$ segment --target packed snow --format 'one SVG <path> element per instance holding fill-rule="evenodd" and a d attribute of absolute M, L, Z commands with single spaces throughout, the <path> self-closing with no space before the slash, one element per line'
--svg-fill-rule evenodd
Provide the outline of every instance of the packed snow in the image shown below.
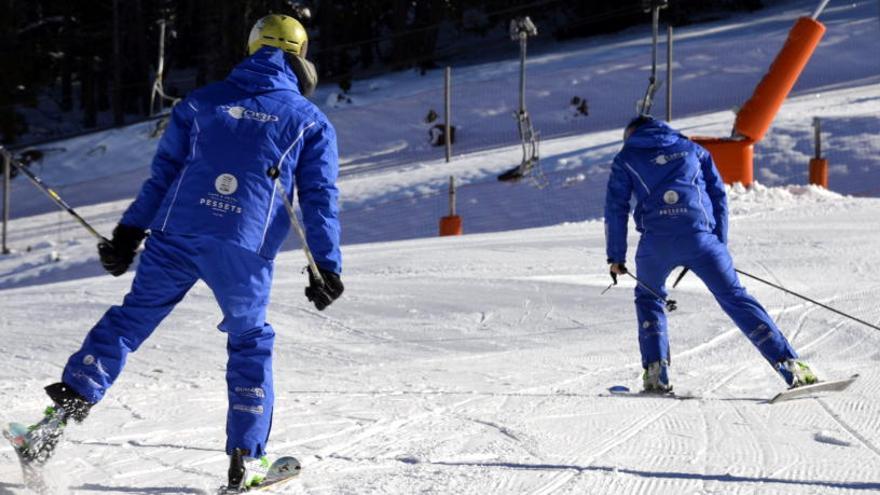
<path fill-rule="evenodd" d="M 718 307 L 701 282 L 691 274 L 672 293 L 680 309 L 670 315 L 673 384 L 694 400 L 608 396 L 608 386 L 640 387 L 640 364 L 631 284 L 626 281 L 602 295 L 608 284 L 601 210 L 610 159 L 620 146 L 620 130 L 610 122 L 541 143 L 549 186 L 499 184 L 493 177 L 520 160 L 512 133 L 505 146 L 476 146 L 448 164 L 416 153 L 405 163 L 394 163 L 377 148 L 409 154 L 416 137 L 363 137 L 355 127 L 341 131 L 348 167 L 341 178 L 346 293 L 325 312 L 316 312 L 303 297 L 303 253 L 290 249 L 279 255 L 269 319 L 277 331 L 275 362 L 276 406 L 269 452 L 299 457 L 305 468 L 300 478 L 277 493 L 306 494 L 443 493 L 613 494 L 880 493 L 880 332 L 745 278 L 745 286 L 766 306 L 800 354 L 826 379 L 862 376 L 845 392 L 771 405 L 765 402 L 785 386 Z M 836 4 L 829 14 L 829 46 L 817 52 L 811 74 L 835 71 L 834 88 L 808 82 L 784 107 L 767 139 L 758 146 L 754 187 L 731 186 L 730 249 L 739 268 L 879 325 L 880 256 L 879 200 L 852 194 L 876 195 L 880 176 L 880 71 L 869 72 L 879 30 L 874 2 Z M 200 282 L 138 352 L 132 354 L 120 379 L 84 424 L 71 426 L 47 473 L 60 493 L 213 493 L 225 479 L 225 338 L 215 328 L 221 317 L 210 290 Z M 109 305 L 119 303 L 132 281 L 132 272 L 116 279 L 101 272 L 93 239 L 22 180 L 16 180 L 9 241 L 14 253 L 0 257 L 0 348 L 5 364 L 0 370 L 1 421 L 34 421 L 48 402 L 41 387 L 57 380 L 68 356 Z M 101 232 L 109 234 L 143 177 L 156 142 L 145 125 L 61 143 L 39 171 Z M 750 36 L 773 47 L 757 51 L 736 72 L 752 87 L 786 35 L 786 28 L 815 2 L 788 2 L 783 6 L 724 22 L 681 29 L 682 49 L 692 57 L 714 57 Z M 644 33 L 631 32 L 542 55 L 545 63 L 575 74 L 614 69 L 613 60 L 645 53 Z M 391 124 L 408 110 L 405 98 L 426 89 L 416 78 L 402 74 L 366 83 L 390 117 L 359 100 L 330 112 L 336 123 L 358 122 L 355 108 Z M 689 134 L 726 135 L 734 115 L 706 98 L 674 123 Z M 832 164 L 831 191 L 805 185 L 814 114 L 825 118 L 827 156 Z M 461 183 L 458 206 L 467 236 L 436 239 L 437 220 L 446 213 L 446 184 L 451 174 Z M 0 495 L 25 493 L 13 450 L 1 448 Z M 467 68 L 474 81 L 514 70 L 509 63 L 492 63 Z M 853 68 L 833 47 L 857 47 L 867 67 Z M 718 76 L 681 69 L 697 86 Z M 641 72 L 629 93 L 614 98 L 634 101 Z"/>

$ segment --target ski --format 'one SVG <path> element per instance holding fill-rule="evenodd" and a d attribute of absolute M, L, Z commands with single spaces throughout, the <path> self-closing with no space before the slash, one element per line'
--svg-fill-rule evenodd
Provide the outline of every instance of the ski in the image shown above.
<path fill-rule="evenodd" d="M 270 465 L 265 479 L 259 485 L 245 489 L 231 488 L 225 485 L 218 490 L 218 495 L 224 495 L 250 492 L 265 491 L 278 488 L 298 477 L 302 468 L 301 464 L 298 459 L 290 456 L 285 456 L 276 460 Z"/>
<path fill-rule="evenodd" d="M 628 387 L 621 385 L 614 385 L 616 386 L 609 387 L 606 394 L 601 394 L 602 397 L 617 397 L 640 398 L 651 399 L 649 398 L 662 399 L 689 400 L 700 399 L 696 396 L 688 393 L 678 393 L 674 392 L 664 393 L 640 392 L 633 392 Z"/>
<path fill-rule="evenodd" d="M 772 404 L 789 400 L 806 397 L 811 397 L 820 392 L 833 392 L 842 391 L 846 389 L 859 378 L 859 374 L 855 374 L 849 378 L 841 380 L 829 381 L 821 382 L 813 384 L 796 387 L 779 393 L 769 400 L 768 403 Z"/>
<path fill-rule="evenodd" d="M 52 492 L 42 473 L 42 464 L 27 455 L 27 436 L 29 432 L 28 427 L 19 423 L 10 423 L 8 429 L 3 429 L 3 435 L 14 449 L 18 458 L 21 467 L 24 485 L 29 490 L 40 495 L 47 495 Z"/>

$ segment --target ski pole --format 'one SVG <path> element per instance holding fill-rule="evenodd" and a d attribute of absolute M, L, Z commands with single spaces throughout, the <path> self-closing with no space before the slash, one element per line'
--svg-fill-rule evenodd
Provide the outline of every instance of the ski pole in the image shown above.
<path fill-rule="evenodd" d="M 677 307 L 677 302 L 674 300 L 668 299 L 661 296 L 655 291 L 645 284 L 638 278 L 630 272 L 624 268 L 624 273 L 628 275 L 636 281 L 639 286 L 640 286 L 664 304 L 668 312 L 676 311 Z M 617 285 L 617 278 L 613 271 L 612 274 L 613 283 L 599 294 L 603 295 L 614 286 Z"/>
<path fill-rule="evenodd" d="M 640 286 L 656 298 L 665 304 L 666 308 L 669 312 L 675 311 L 677 308 L 677 302 L 674 300 L 668 299 L 661 296 L 655 291 L 645 284 L 638 278 L 630 272 L 626 271 L 625 273 L 635 280 Z"/>
<path fill-rule="evenodd" d="M 292 225 L 298 236 L 301 242 L 303 251 L 307 259 L 309 269 L 318 286 L 323 287 L 325 283 L 323 278 L 314 260 L 314 258 L 308 246 L 304 230 L 296 214 L 286 189 L 280 181 L 280 171 L 277 167 L 273 167 L 268 170 L 269 177 L 273 179 L 276 192 L 281 195 L 284 204 Z"/>
<path fill-rule="evenodd" d="M 103 236 L 83 218 L 55 192 L 56 191 L 44 183 L 39 177 L 34 174 L 26 167 L 22 165 L 15 160 L 10 160 L 10 163 L 25 175 L 32 183 L 36 187 L 45 194 L 62 209 L 66 211 L 78 221 L 89 233 L 102 242 L 111 243 L 108 239 Z"/>
<path fill-rule="evenodd" d="M 880 327 L 877 326 L 847 314 L 841 311 L 802 295 L 778 285 L 746 272 L 739 269 L 734 269 L 737 273 L 761 282 L 772 287 L 797 297 L 824 308 L 835 313 L 865 325 L 874 329 L 880 330 Z M 681 280 L 687 273 L 689 270 L 686 266 L 681 272 L 672 287 L 675 288 Z"/>
<path fill-rule="evenodd" d="M 676 288 L 677 286 L 688 272 L 689 272 L 689 268 L 688 267 L 684 267 L 678 276 L 675 280 L 672 286 L 672 288 Z"/>
<path fill-rule="evenodd" d="M 740 274 L 758 281 L 777 289 L 804 300 L 821 307 L 874 329 L 880 330 L 878 326 L 865 321 L 847 314 L 841 311 L 812 299 L 761 278 L 738 269 L 734 270 Z"/>

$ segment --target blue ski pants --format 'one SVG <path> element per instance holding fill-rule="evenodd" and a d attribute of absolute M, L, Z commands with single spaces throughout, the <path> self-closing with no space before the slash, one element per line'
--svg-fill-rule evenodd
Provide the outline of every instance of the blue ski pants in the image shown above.
<path fill-rule="evenodd" d="M 227 362 L 226 377 L 228 392 L 227 433 L 226 451 L 231 454 L 233 448 L 245 448 L 255 457 L 263 456 L 271 427 L 274 397 L 272 374 L 272 352 L 274 332 L 266 320 L 273 270 L 273 262 L 236 245 L 207 237 L 173 235 L 156 231 L 147 241 L 131 289 L 120 306 L 112 306 L 88 334 L 80 350 L 71 356 L 63 372 L 62 380 L 91 403 L 99 402 L 123 369 L 127 355 L 139 347 L 199 279 L 204 280 L 215 296 L 223 315 L 219 330 L 227 334 Z"/>
<path fill-rule="evenodd" d="M 745 289 L 740 282 L 735 271 L 733 261 L 726 246 L 712 233 L 699 233 L 687 235 L 663 236 L 643 235 L 638 246 L 636 257 L 637 276 L 648 287 L 663 297 L 667 296 L 665 281 L 674 268 L 678 266 L 687 267 L 704 282 L 722 308 L 771 365 L 790 358 L 796 358 L 797 354 L 766 311 Z M 638 332 L 643 368 L 656 361 L 670 359 L 667 325 L 663 302 L 638 284 L 635 290 L 635 303 L 639 327 Z"/>

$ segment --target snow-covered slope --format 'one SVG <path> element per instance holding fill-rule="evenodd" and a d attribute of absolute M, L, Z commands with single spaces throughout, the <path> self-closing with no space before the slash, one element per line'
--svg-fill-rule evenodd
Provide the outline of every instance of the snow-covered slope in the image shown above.
<path fill-rule="evenodd" d="M 270 318 L 278 332 L 275 368 L 278 400 L 270 449 L 275 453 L 300 455 L 306 467 L 302 478 L 282 493 L 471 493 L 673 494 L 684 493 L 867 493 L 880 491 L 879 333 L 768 288 L 747 281 L 748 288 L 764 302 L 796 347 L 828 379 L 859 373 L 864 377 L 846 393 L 770 406 L 762 401 L 784 386 L 722 313 L 697 278 L 688 277 L 674 294 L 681 308 L 670 317 L 675 387 L 701 397 L 693 400 L 605 398 L 604 388 L 616 384 L 638 387 L 639 363 L 631 289 L 627 284 L 600 296 L 607 283 L 601 222 L 592 221 L 514 232 L 351 246 L 345 250 L 347 295 L 324 314 L 309 308 L 302 296 L 302 254 L 291 251 L 280 256 Z M 208 288 L 199 284 L 136 355 L 110 394 L 83 425 L 73 427 L 50 467 L 55 482 L 71 493 L 207 493 L 222 481 L 224 469 L 224 336 L 213 328 L 221 318 Z M 739 267 L 876 323 L 880 237 L 875 223 L 880 200 L 847 198 L 809 188 L 758 188 L 732 191 L 731 246 Z M 4 405 L 0 420 L 34 418 L 46 402 L 40 387 L 56 379 L 66 358 L 107 305 L 118 302 L 131 280 L 131 274 L 115 279 L 105 275 L 52 284 L 38 284 L 2 291 L 0 397 Z M 22 493 L 12 451 L 0 448 L 0 493 Z M 87 242 L 71 258 L 92 252 Z"/>

